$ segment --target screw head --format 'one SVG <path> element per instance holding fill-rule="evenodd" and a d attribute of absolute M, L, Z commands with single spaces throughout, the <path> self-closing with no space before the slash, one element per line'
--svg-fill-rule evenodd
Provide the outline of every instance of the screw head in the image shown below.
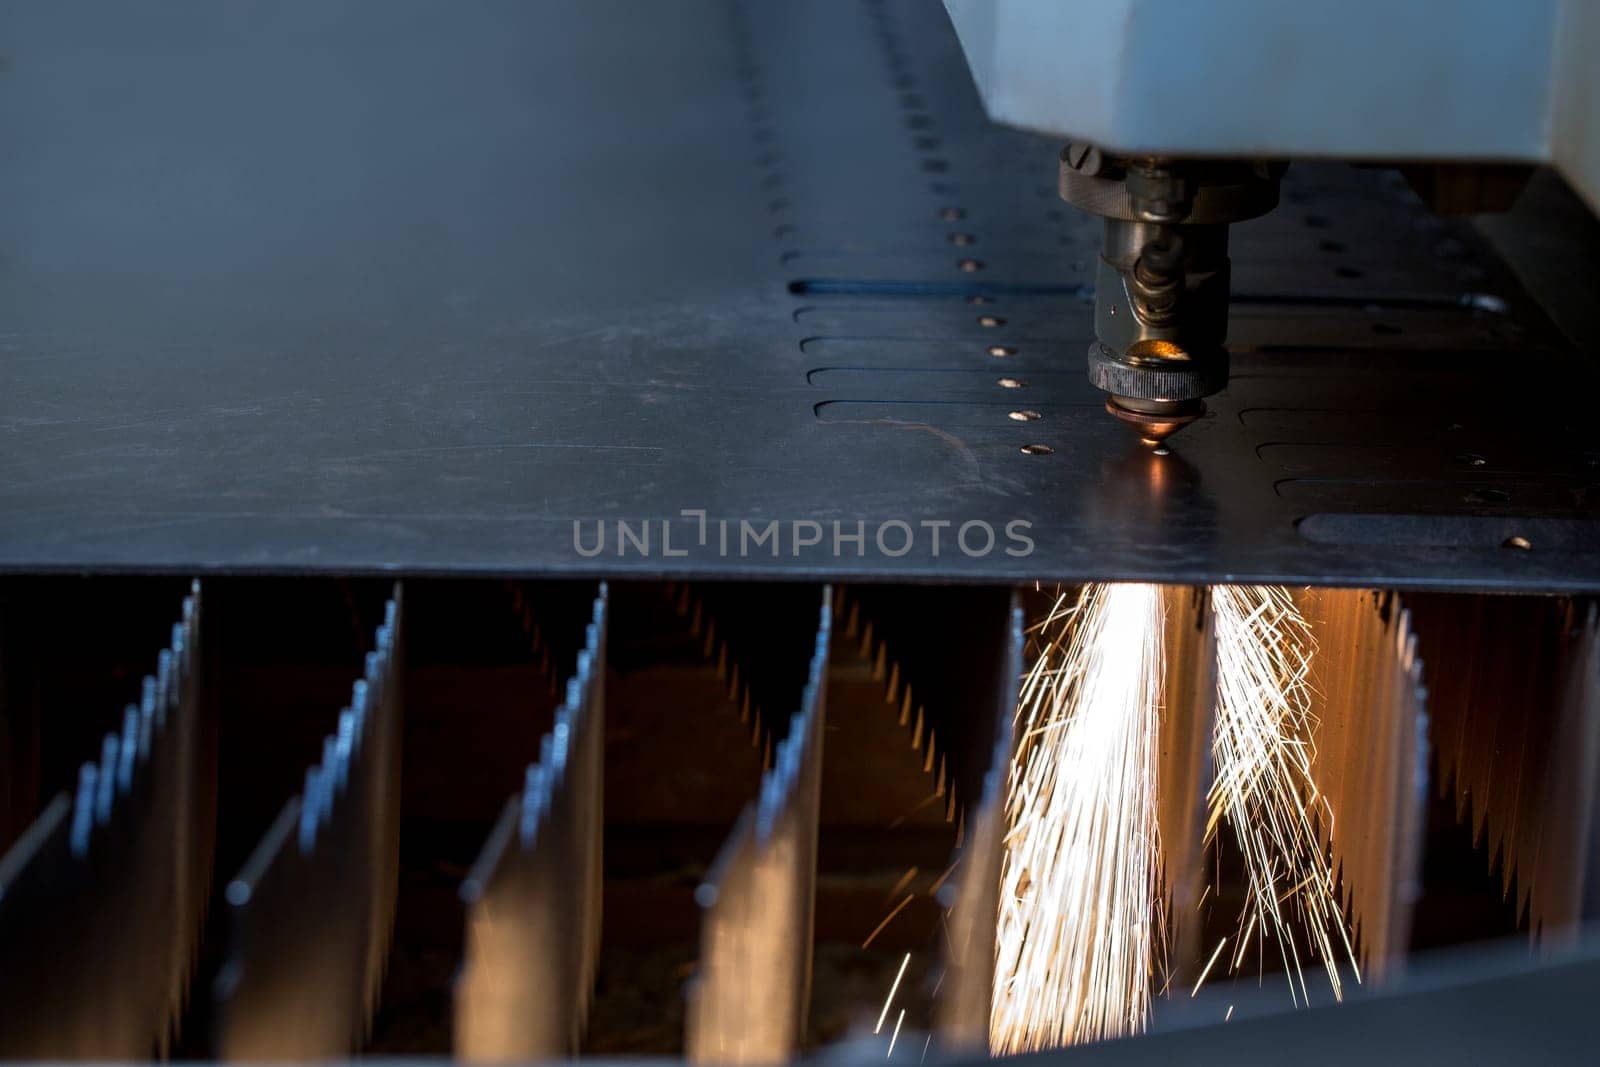
<path fill-rule="evenodd" d="M 1062 155 L 1063 161 L 1072 169 L 1087 176 L 1097 176 L 1103 168 L 1104 162 L 1103 157 L 1098 148 L 1090 144 L 1079 142 L 1068 143 Z"/>

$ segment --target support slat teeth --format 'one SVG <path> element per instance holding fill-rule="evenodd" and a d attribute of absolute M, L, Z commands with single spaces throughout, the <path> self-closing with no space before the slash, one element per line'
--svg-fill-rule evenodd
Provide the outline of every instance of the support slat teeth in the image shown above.
<path fill-rule="evenodd" d="M 984 701 L 968 710 L 976 719 L 987 720 L 988 738 L 971 747 L 980 754 L 984 771 L 980 784 L 964 804 L 957 804 L 956 789 L 949 790 L 957 821 L 956 858 L 930 889 L 947 906 L 941 926 L 944 968 L 937 982 L 934 1031 L 941 1049 L 950 1054 L 983 1056 L 989 1052 L 990 1016 L 994 992 L 996 945 L 1005 824 L 1004 807 L 1015 750 L 1014 718 L 1023 670 L 1023 615 L 1019 598 L 1012 593 L 995 622 L 992 674 Z"/>
<path fill-rule="evenodd" d="M 1216 699 L 1216 649 L 1209 590 L 1202 587 L 1172 586 L 1163 588 L 1166 660 L 1160 723 L 1160 752 L 1158 762 L 1158 817 L 1165 912 L 1167 974 L 1163 977 L 1177 988 L 1192 986 L 1213 946 L 1202 946 L 1196 910 L 1207 881 L 1205 852 L 1206 798 L 1212 776 L 1211 756 Z"/>
<path fill-rule="evenodd" d="M 58 794 L 0 862 L 0 1058 L 139 1060 L 169 1052 L 198 953 L 210 884 L 216 814 L 215 739 L 201 688 L 202 594 L 199 582 L 191 582 L 168 646 L 155 656 L 155 673 L 142 679 L 139 702 L 125 708 L 120 729 L 102 739 L 99 761 L 81 767 L 78 795 Z M 115 990 L 117 1003 L 107 1004 L 106 989 Z"/>
<path fill-rule="evenodd" d="M 227 956 L 213 993 L 216 1051 L 226 1059 L 327 1059 L 350 1054 L 368 1032 L 382 982 L 394 923 L 399 863 L 400 694 L 404 640 L 402 595 L 398 584 L 387 604 L 361 679 L 353 686 L 350 704 L 339 716 L 337 729 L 325 738 L 322 761 L 308 769 L 303 794 L 292 798 L 226 893 L 231 912 Z"/>
<path fill-rule="evenodd" d="M 1430 740 L 1439 754 L 1440 792 L 1472 829 L 1502 890 L 1540 945 L 1569 942 L 1596 896 L 1600 857 L 1590 855 L 1600 784 L 1600 607 L 1557 600 L 1453 598 L 1417 613 L 1412 595 L 1313 589 L 1297 595 L 1315 632 L 1315 791 L 1328 814 L 1313 816 L 1334 864 L 1337 897 L 1367 980 L 1392 978 L 1403 961 L 1418 884 Z M 826 606 L 848 621 L 834 652 L 860 644 L 889 714 L 903 730 L 933 793 L 913 814 L 924 823 L 941 810 L 961 849 L 985 847 L 984 799 L 966 772 L 972 737 L 951 714 L 943 677 L 927 649 L 908 648 L 911 613 L 886 594 L 863 601 L 841 589 Z M 43 843 L 72 859 L 73 841 L 83 839 L 91 856 L 142 800 L 127 783 L 182 716 L 177 667 L 162 664 L 87 770 L 81 793 L 47 821 Z M 670 605 L 709 654 L 693 683 L 707 690 L 706 666 L 713 666 L 770 780 L 786 774 L 787 733 L 762 706 L 767 663 L 747 660 L 756 644 L 738 596 L 699 597 L 698 586 L 672 586 Z M 338 776 L 352 777 L 358 764 L 331 734 L 297 804 L 264 843 L 259 870 L 229 904 L 230 916 L 268 900 L 292 853 L 301 879 L 350 806 Z M 368 1035 L 387 968 L 397 866 L 380 840 L 366 859 L 375 883 L 352 1032 L 340 1039 L 346 1052 Z M 179 934 L 172 953 L 152 952 L 163 978 L 150 986 L 162 1009 L 149 1048 L 170 1052 L 200 944 Z M 544 677 L 534 684 L 560 690 L 552 668 L 568 650 L 519 587 L 511 599 Z M 1181 912 L 1175 873 L 1197 867 L 1196 859 L 1175 860 L 1187 813 L 1161 807 L 1164 921 Z M 219 1043 L 228 1041 L 251 977 L 247 953 L 231 951 L 216 993 Z M 1200 720 L 1200 713 L 1163 710 L 1158 797 L 1195 794 L 1171 783 L 1204 779 L 1184 752 L 1171 754 L 1184 768 L 1166 768 L 1172 718 Z M 175 913 L 203 912 L 208 870 L 174 888 Z M 398 690 L 396 654 L 370 665 L 362 681 L 370 691 Z M 580 1030 L 592 989 L 581 982 L 569 1014 Z M 1432 679 L 1460 700 L 1430 702 L 1423 677 L 1432 668 Z M 1444 612 L 1463 617 L 1430 644 L 1428 627 Z M 503 854 L 521 838 L 525 806 L 520 799 Z M 0 864 L 0 903 L 6 900 L 17 865 Z M 395 798 L 373 798 L 374 821 L 384 825 Z M 577 1047 L 569 1029 L 558 1052 L 524 1053 L 530 1057 L 565 1055 Z M 947 931 L 941 942 L 952 958 L 968 943 Z M 688 653 L 683 632 L 674 629 L 673 655 Z M 547 811 L 535 822 L 548 833 L 555 824 Z M 951 891 L 974 892 L 967 879 L 958 877 Z M 864 668 L 848 677 L 849 685 L 864 686 Z M 398 586 L 391 630 L 400 626 Z M 549 788 L 530 780 L 525 796 Z"/>
<path fill-rule="evenodd" d="M 899 656 L 882 619 L 874 618 L 873 611 L 887 608 L 893 616 L 904 610 L 894 606 L 892 598 L 875 608 L 847 589 L 846 603 L 860 612 L 863 633 L 872 634 L 872 641 L 863 643 L 873 667 L 873 679 L 885 682 L 885 701 L 896 705 L 898 722 L 905 728 L 913 751 L 924 753 L 923 772 L 934 777 L 935 795 L 947 798 L 947 821 L 954 822 L 964 802 L 954 776 L 946 772 L 942 783 L 938 781 L 940 762 L 945 754 L 938 744 L 938 731 L 933 728 L 916 682 L 903 660 Z M 916 625 L 915 614 L 897 620 L 909 633 Z M 924 650 L 909 646 L 923 660 L 929 659 Z M 959 659 L 959 655 L 952 649 L 947 655 Z M 937 671 L 948 671 L 948 665 L 940 665 Z M 922 665 L 925 669 L 933 664 L 925 661 Z"/>
<path fill-rule="evenodd" d="M 1584 898 L 1595 892 L 1596 872 L 1589 869 L 1589 837 L 1597 806 L 1596 762 L 1600 735 L 1600 683 L 1597 679 L 1595 606 L 1560 599 L 1456 596 L 1414 597 L 1419 656 L 1433 695 L 1434 737 L 1439 748 L 1443 783 L 1492 871 L 1498 870 L 1503 892 L 1539 943 L 1569 945 L 1587 914 Z"/>
<path fill-rule="evenodd" d="M 603 812 L 604 702 L 608 589 L 602 582 L 591 606 L 572 678 L 566 680 L 553 727 L 541 740 L 539 760 L 527 769 L 523 790 L 509 800 L 459 893 L 466 909 L 465 959 L 455 993 L 455 1051 L 458 1058 L 471 1061 L 550 1060 L 575 1055 L 585 1028 L 596 974 L 600 929 Z"/>
<path fill-rule="evenodd" d="M 692 1062 L 783 1062 L 794 1055 L 803 1041 L 809 986 L 818 802 L 826 672 L 833 603 L 832 591 L 824 587 L 804 685 L 785 733 L 770 750 L 757 801 L 746 809 L 695 897 L 703 909 L 700 961 L 689 994 L 686 1051 Z"/>
<path fill-rule="evenodd" d="M 1424 799 L 1427 795 L 1427 699 L 1413 637 L 1411 616 L 1396 596 L 1351 590 L 1307 590 L 1299 599 L 1315 638 L 1311 692 L 1317 727 L 1312 777 L 1331 817 L 1321 820 L 1341 886 L 1340 898 L 1349 914 L 1365 978 L 1379 982 L 1398 972 L 1404 960 L 1420 873 Z"/>
<path fill-rule="evenodd" d="M 528 641 L 528 646 L 535 665 L 543 677 L 546 695 L 553 699 L 558 697 L 560 681 L 554 668 L 551 648 L 534 606 L 520 582 L 507 582 L 506 586 L 511 600 L 511 612 Z"/>
<path fill-rule="evenodd" d="M 925 735 L 925 716 L 923 706 L 916 696 L 914 685 L 897 659 L 877 620 L 861 607 L 861 603 L 848 588 L 842 591 L 842 601 L 852 616 L 861 619 L 860 655 L 870 662 L 872 679 L 884 684 L 883 701 L 895 707 L 898 724 L 907 728 L 912 751 L 924 751 L 923 773 L 933 775 L 938 755 L 930 731 Z M 935 782 L 936 795 L 943 796 L 945 787 Z"/>
<path fill-rule="evenodd" d="M 751 743 L 765 758 L 773 751 L 772 724 L 759 694 L 750 681 L 761 673 L 756 662 L 768 654 L 760 637 L 762 626 L 771 622 L 764 613 L 770 609 L 750 597 L 748 589 L 711 583 L 700 585 L 685 583 L 676 595 L 685 615 L 692 619 L 691 635 L 701 639 L 701 656 L 711 662 L 717 678 L 725 683 L 725 697 L 738 708 L 740 722 L 748 726 Z"/>

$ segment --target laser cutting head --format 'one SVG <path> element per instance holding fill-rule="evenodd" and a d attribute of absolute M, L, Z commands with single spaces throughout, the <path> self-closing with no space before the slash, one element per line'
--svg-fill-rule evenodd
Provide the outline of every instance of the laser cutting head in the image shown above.
<path fill-rule="evenodd" d="M 1088 350 L 1089 381 L 1109 394 L 1107 410 L 1153 447 L 1204 413 L 1204 398 L 1223 389 L 1228 379 L 1228 355 L 1225 346 L 1229 295 L 1228 224 L 1259 216 L 1276 206 L 1282 165 L 1256 162 L 1193 161 L 1109 156 L 1089 144 L 1072 143 L 1061 153 L 1060 194 L 1068 203 L 1105 218 L 1105 237 L 1096 277 L 1096 339 Z"/>

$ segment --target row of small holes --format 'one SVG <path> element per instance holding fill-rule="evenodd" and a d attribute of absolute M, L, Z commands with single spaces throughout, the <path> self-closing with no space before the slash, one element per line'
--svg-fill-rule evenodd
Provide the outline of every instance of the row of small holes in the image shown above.
<path fill-rule="evenodd" d="M 1014 409 L 1007 412 L 1008 419 L 1018 422 L 1032 422 L 1042 419 L 1042 413 L 1032 409 Z M 996 358 L 1009 358 L 1018 354 L 1019 349 L 1013 345 L 993 344 L 986 348 L 987 355 Z M 1020 446 L 1021 454 L 1032 456 L 1050 455 L 1055 452 L 1051 446 L 1038 443 L 1030 443 Z M 977 317 L 977 324 L 983 328 L 995 329 L 1006 325 L 1006 318 L 988 314 Z M 1002 377 L 996 382 L 1000 387 L 1010 389 L 1024 388 L 1027 384 L 1024 380 L 1011 377 Z M 984 298 L 973 298 L 980 301 Z"/>
<path fill-rule="evenodd" d="M 922 154 L 920 169 L 928 175 L 945 175 L 951 170 L 948 160 L 939 155 L 942 145 L 933 117 L 927 110 L 927 100 L 916 91 L 917 79 L 909 70 L 909 59 L 899 46 L 892 17 L 880 1 L 867 5 L 868 17 L 873 20 L 894 89 L 900 90 L 899 100 L 907 129 L 912 133 L 911 143 L 914 150 Z M 966 248 L 978 243 L 976 235 L 963 228 L 947 234 L 947 243 L 959 248 Z M 958 260 L 955 266 L 964 273 L 975 273 L 984 269 L 985 264 L 977 258 L 966 257 Z M 946 207 L 940 210 L 940 218 L 947 222 L 961 222 L 966 214 L 963 208 Z M 945 181 L 929 181 L 928 190 L 935 195 L 942 195 L 950 191 Z"/>
<path fill-rule="evenodd" d="M 759 186 L 770 198 L 765 205 L 767 212 L 777 220 L 772 230 L 774 239 L 785 239 L 794 233 L 794 227 L 787 217 L 792 202 L 783 194 L 785 183 L 782 171 L 782 157 L 776 146 L 776 134 L 771 122 L 771 116 L 765 105 L 765 94 L 760 67 L 755 60 L 742 8 L 736 5 L 733 9 L 733 32 L 737 65 L 736 74 L 746 108 L 746 117 L 755 151 L 753 161 L 761 176 Z"/>
<path fill-rule="evenodd" d="M 1470 261 L 1470 248 L 1457 237 L 1445 236 L 1431 245 L 1432 255 L 1438 259 L 1459 264 L 1455 269 L 1455 279 L 1464 284 L 1480 284 L 1488 278 L 1488 273 L 1481 265 Z M 1425 209 L 1425 205 L 1396 171 L 1384 178 L 1397 198 L 1414 212 L 1413 227 L 1424 233 L 1436 232 L 1445 226 L 1445 222 Z M 1307 229 L 1327 230 L 1331 224 L 1327 216 L 1310 212 L 1301 218 Z M 1284 199 L 1291 204 L 1304 205 L 1311 199 L 1306 192 L 1290 189 L 1285 192 Z M 1322 251 L 1339 254 L 1349 251 L 1344 243 L 1336 240 L 1323 240 L 1319 245 Z M 1364 276 L 1358 268 L 1342 267 L 1335 272 L 1340 278 L 1357 279 Z"/>
<path fill-rule="evenodd" d="M 915 77 L 908 72 L 908 58 L 899 50 L 889 14 L 880 2 L 868 4 L 869 15 L 874 21 L 894 87 L 901 91 L 900 101 L 907 128 L 913 132 L 912 146 L 925 155 L 920 168 L 927 174 L 946 174 L 949 169 L 948 162 L 935 154 L 941 147 L 941 139 L 933 133 L 934 121 L 926 111 L 926 101 L 914 91 L 917 84 Z M 958 248 L 970 248 L 978 242 L 978 237 L 964 226 L 946 235 L 947 243 Z M 952 205 L 939 208 L 939 220 L 952 224 L 964 223 L 968 214 L 962 207 Z M 985 269 L 985 262 L 973 257 L 962 257 L 955 264 L 962 273 L 973 274 Z M 993 344 L 986 348 L 987 355 L 996 358 L 1009 358 L 1019 353 L 1015 345 Z M 1020 422 L 1036 421 L 1043 417 L 1040 412 L 1028 408 L 1008 411 L 1008 419 Z M 978 326 L 987 329 L 997 329 L 1007 324 L 1003 317 L 987 314 L 977 317 Z M 1019 449 L 1025 455 L 1050 455 L 1055 451 L 1049 445 L 1027 443 Z M 1003 389 L 1021 389 L 1027 384 L 1023 379 L 1003 377 L 996 382 Z M 937 195 L 947 192 L 949 187 L 941 182 L 931 182 L 928 189 Z M 991 302 L 987 296 L 975 294 L 968 298 L 969 304 L 982 305 Z M 1060 212 L 1053 214 L 1059 221 Z"/>
<path fill-rule="evenodd" d="M 1435 242 L 1430 250 L 1436 259 L 1459 262 L 1467 258 L 1470 249 L 1458 238 L 1446 236 Z M 1509 504 L 1512 496 L 1503 490 L 1479 487 L 1463 495 L 1463 502 L 1474 506 L 1492 506 Z M 1399 198 L 1420 212 L 1421 204 L 1396 173 L 1386 179 L 1397 191 Z M 1341 240 L 1326 238 L 1317 241 L 1320 252 L 1338 256 L 1349 253 L 1349 246 Z M 1308 213 L 1301 220 L 1306 228 L 1319 231 L 1330 229 L 1330 220 L 1322 214 Z M 1404 329 L 1396 324 L 1380 321 L 1372 323 L 1370 329 L 1374 334 L 1390 336 L 1404 334 Z M 1503 548 L 1524 551 L 1531 550 L 1532 542 L 1524 536 L 1514 534 L 1500 543 Z M 1417 229 L 1426 232 L 1442 228 L 1442 222 L 1430 214 L 1419 214 L 1414 222 Z M 1469 265 L 1457 271 L 1458 280 L 1469 283 L 1481 279 L 1487 275 L 1481 268 Z M 1458 463 L 1475 468 L 1487 467 L 1488 459 L 1478 454 L 1466 453 L 1455 457 Z M 1361 279 L 1365 273 L 1358 268 L 1340 263 L 1333 271 L 1338 278 Z M 1285 200 L 1290 204 L 1305 205 L 1311 198 L 1301 190 L 1285 189 Z M 1500 336 L 1499 328 L 1490 325 L 1488 332 L 1493 336 Z"/>
<path fill-rule="evenodd" d="M 1024 422 L 1038 421 L 1043 417 L 1041 412 L 1031 409 L 1012 409 L 1006 414 L 1011 421 Z M 988 355 L 995 358 L 1009 358 L 1018 354 L 1019 348 L 1004 344 L 992 344 L 985 349 Z M 1025 455 L 1052 455 L 1055 449 L 1045 444 L 1030 443 L 1020 447 L 1019 451 Z M 996 329 L 1005 326 L 1007 320 L 1002 317 L 986 314 L 977 318 L 977 323 L 981 328 Z M 1025 380 L 1009 377 L 999 378 L 997 384 L 1003 388 L 1014 389 L 1027 387 Z M 986 297 L 972 297 L 973 302 L 986 302 Z"/>
<path fill-rule="evenodd" d="M 1402 335 L 1405 331 L 1401 326 L 1386 322 L 1377 322 L 1370 325 L 1371 332 L 1377 335 L 1388 336 Z M 1328 239 L 1318 242 L 1319 251 L 1335 255 L 1341 255 L 1348 252 L 1348 245 L 1341 241 Z M 1349 279 L 1358 279 L 1364 276 L 1364 272 L 1357 268 L 1341 265 L 1335 268 L 1336 276 Z M 1310 218 L 1324 221 L 1321 216 L 1310 216 Z"/>
<path fill-rule="evenodd" d="M 1318 242 L 1319 250 L 1328 254 L 1341 255 L 1348 253 L 1348 246 L 1342 241 L 1331 239 L 1325 239 Z M 1334 267 L 1335 277 L 1351 280 L 1362 279 L 1365 275 L 1361 269 L 1343 264 Z M 1327 229 L 1330 225 L 1329 218 L 1319 214 L 1309 214 L 1304 217 L 1303 222 L 1307 228 L 1318 230 Z"/>

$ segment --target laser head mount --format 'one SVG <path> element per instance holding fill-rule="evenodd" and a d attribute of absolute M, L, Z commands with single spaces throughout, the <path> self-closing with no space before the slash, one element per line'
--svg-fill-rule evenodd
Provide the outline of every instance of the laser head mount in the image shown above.
<path fill-rule="evenodd" d="M 1107 411 L 1134 428 L 1147 443 L 1155 446 L 1205 412 L 1204 398 L 1221 390 L 1229 378 L 1226 339 L 1229 293 L 1228 224 L 1260 216 L 1277 205 L 1283 164 L 1248 161 L 1206 161 L 1112 156 L 1089 144 L 1071 143 L 1061 153 L 1060 194 L 1069 204 L 1105 218 L 1105 235 L 1096 278 L 1096 339 L 1087 352 L 1089 381 L 1109 394 Z"/>

